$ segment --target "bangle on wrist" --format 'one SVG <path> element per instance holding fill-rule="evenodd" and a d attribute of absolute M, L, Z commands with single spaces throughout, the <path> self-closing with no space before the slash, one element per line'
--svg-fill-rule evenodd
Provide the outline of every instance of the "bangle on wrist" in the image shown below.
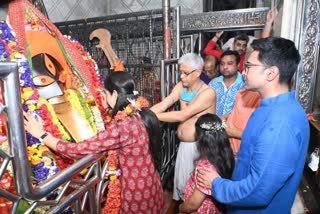
<path fill-rule="evenodd" d="M 42 144 L 44 140 L 44 139 L 51 134 L 47 132 L 44 133 L 44 134 L 39 137 L 39 140 Z"/>

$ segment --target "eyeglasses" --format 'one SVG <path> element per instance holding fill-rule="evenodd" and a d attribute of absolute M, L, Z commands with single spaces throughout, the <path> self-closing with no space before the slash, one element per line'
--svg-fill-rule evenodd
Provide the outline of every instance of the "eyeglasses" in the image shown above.
<path fill-rule="evenodd" d="M 244 65 L 244 71 L 246 71 L 247 72 L 250 67 L 255 66 L 260 66 L 266 68 L 264 69 L 270 68 L 265 66 L 266 65 L 260 64 L 255 64 L 248 62 L 247 61 Z"/>
<path fill-rule="evenodd" d="M 199 69 L 195 69 L 189 72 L 188 73 L 179 71 L 179 73 L 180 75 L 185 74 L 183 75 L 188 76 L 197 70 Z"/>

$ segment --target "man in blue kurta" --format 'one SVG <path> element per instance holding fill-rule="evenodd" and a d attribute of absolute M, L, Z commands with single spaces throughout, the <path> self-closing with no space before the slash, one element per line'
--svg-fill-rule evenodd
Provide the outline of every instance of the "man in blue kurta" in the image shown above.
<path fill-rule="evenodd" d="M 302 176 L 309 139 L 309 126 L 305 112 L 295 97 L 295 92 L 290 90 L 290 83 L 300 61 L 300 56 L 292 41 L 282 38 L 274 37 L 256 40 L 252 43 L 253 51 L 245 65 L 244 75 L 247 90 L 258 91 L 262 97 L 261 106 L 254 111 L 250 118 L 244 131 L 236 165 L 231 180 L 222 178 L 215 172 L 205 170 L 198 170 L 197 177 L 198 185 L 212 189 L 212 196 L 219 201 L 228 205 L 228 213 L 290 213 L 291 208 Z"/>

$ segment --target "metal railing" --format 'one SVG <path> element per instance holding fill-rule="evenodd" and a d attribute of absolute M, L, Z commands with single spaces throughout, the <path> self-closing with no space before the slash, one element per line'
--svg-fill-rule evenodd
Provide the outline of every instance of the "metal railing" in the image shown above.
<path fill-rule="evenodd" d="M 162 162 L 160 170 L 160 174 L 163 185 L 168 181 L 169 176 L 174 168 L 175 162 L 178 146 L 179 141 L 176 135 L 177 123 L 162 123 L 162 126 L 161 157 Z M 162 60 L 161 63 L 161 99 L 163 99 L 170 94 L 171 89 L 175 86 L 178 81 L 177 68 L 178 70 L 178 59 L 170 59 L 166 60 Z M 179 109 L 179 104 L 175 103 L 173 107 L 174 111 L 175 110 Z"/>

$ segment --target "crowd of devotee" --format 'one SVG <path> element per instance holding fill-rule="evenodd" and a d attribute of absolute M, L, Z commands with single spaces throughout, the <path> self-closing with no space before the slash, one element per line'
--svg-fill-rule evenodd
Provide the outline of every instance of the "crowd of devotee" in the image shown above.
<path fill-rule="evenodd" d="M 91 138 L 75 144 L 56 138 L 44 130 L 42 121 L 26 112 L 24 122 L 27 131 L 33 136 L 42 140 L 45 145 L 69 158 L 78 159 L 90 153 L 95 153 L 112 149 L 119 149 L 120 168 L 122 172 L 121 181 L 121 204 L 120 213 L 130 213 L 134 208 L 137 213 L 282 213 L 289 213 L 295 198 L 303 171 L 309 139 L 309 126 L 305 112 L 295 97 L 295 93 L 291 88 L 291 82 L 300 60 L 300 55 L 293 41 L 271 35 L 271 27 L 277 11 L 271 10 L 268 14 L 266 25 L 259 38 L 255 38 L 249 46 L 249 36 L 241 33 L 233 38 L 227 50 L 217 49 L 216 44 L 224 32 L 217 32 L 204 49 L 205 59 L 194 53 L 184 54 L 178 61 L 180 82 L 176 84 L 169 95 L 149 109 L 146 104 L 135 108 L 133 113 L 120 117 L 122 110 L 138 101 L 142 104 L 147 102 L 135 94 L 134 81 L 130 74 L 125 72 L 111 73 L 105 80 L 105 96 L 101 98 L 105 103 L 105 108 L 111 111 L 112 120 L 104 131 Z M 159 173 L 155 167 L 157 142 L 161 139 L 159 122 L 179 123 L 176 134 L 180 141 L 175 163 L 173 195 L 173 199 L 168 210 L 164 210 L 164 198 Z M 181 105 L 179 110 L 166 111 L 177 102 Z"/>

